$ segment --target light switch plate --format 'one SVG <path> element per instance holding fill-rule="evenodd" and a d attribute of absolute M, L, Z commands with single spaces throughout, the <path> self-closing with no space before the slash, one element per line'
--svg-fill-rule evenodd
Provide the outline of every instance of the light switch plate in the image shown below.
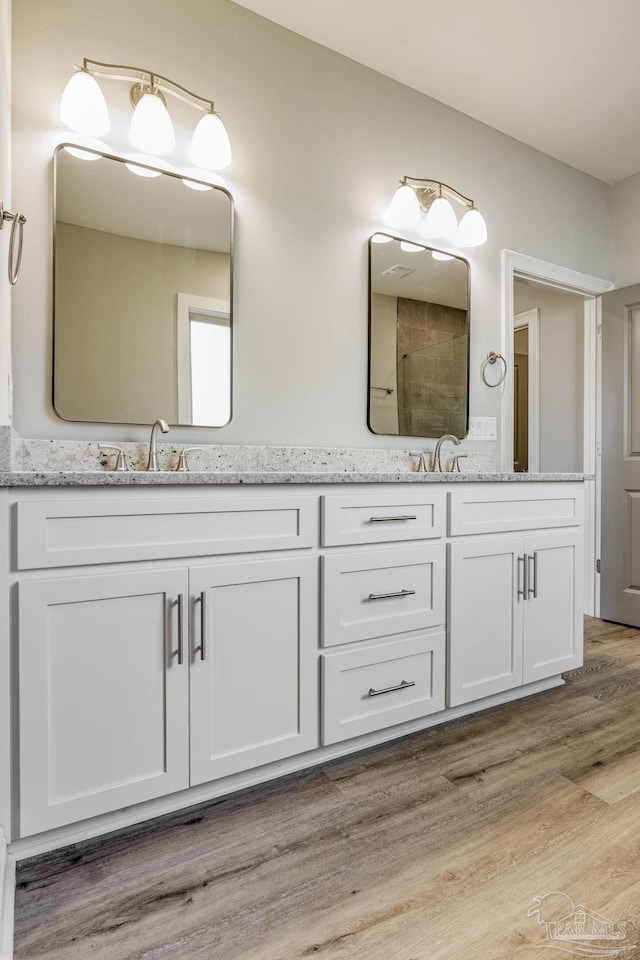
<path fill-rule="evenodd" d="M 467 439 L 472 440 L 497 440 L 497 421 L 495 417 L 469 417 L 469 431 Z"/>

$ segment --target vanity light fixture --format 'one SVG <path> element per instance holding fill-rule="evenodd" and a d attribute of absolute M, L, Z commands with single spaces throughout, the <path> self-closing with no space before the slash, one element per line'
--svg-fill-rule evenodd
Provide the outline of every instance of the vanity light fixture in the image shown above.
<path fill-rule="evenodd" d="M 175 134 L 166 103 L 167 94 L 198 109 L 202 114 L 193 134 L 189 151 L 191 162 L 208 171 L 223 169 L 231 163 L 231 149 L 228 134 L 221 119 L 215 110 L 213 101 L 193 93 L 174 81 L 154 72 L 135 67 L 105 63 L 84 58 L 81 66 L 69 81 L 62 96 L 60 116 L 64 124 L 76 132 L 93 137 L 104 136 L 110 128 L 107 104 L 96 78 L 123 80 L 131 84 L 130 101 L 134 109 L 129 134 L 132 145 L 141 153 L 155 158 L 169 153 L 175 146 Z"/>
<path fill-rule="evenodd" d="M 479 246 L 487 241 L 487 231 L 485 221 L 472 200 L 450 186 L 440 181 L 404 176 L 383 216 L 384 222 L 391 227 L 399 229 L 415 228 L 424 237 L 431 240 L 438 239 L 461 248 Z M 467 208 L 459 223 L 451 200 Z"/>

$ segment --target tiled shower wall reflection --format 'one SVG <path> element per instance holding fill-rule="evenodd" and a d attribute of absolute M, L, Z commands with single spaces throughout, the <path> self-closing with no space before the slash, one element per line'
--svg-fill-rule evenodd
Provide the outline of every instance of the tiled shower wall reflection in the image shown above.
<path fill-rule="evenodd" d="M 437 437 L 449 432 L 460 437 L 466 433 L 467 371 L 468 337 L 466 311 L 438 304 L 398 298 L 397 305 L 397 366 L 398 408 L 400 433 L 404 435 Z"/>

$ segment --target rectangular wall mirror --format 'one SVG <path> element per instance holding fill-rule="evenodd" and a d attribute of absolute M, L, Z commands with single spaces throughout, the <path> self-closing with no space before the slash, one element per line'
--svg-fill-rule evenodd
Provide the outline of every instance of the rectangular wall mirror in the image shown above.
<path fill-rule="evenodd" d="M 464 258 L 443 253 L 432 248 L 378 233 L 369 241 L 369 363 L 368 424 L 371 431 L 377 434 L 436 438 L 448 433 L 463 437 L 468 431 L 469 333 L 469 264 Z"/>
<path fill-rule="evenodd" d="M 122 159 L 88 150 L 73 156 L 63 145 L 55 151 L 53 405 L 58 416 L 65 420 L 117 423 L 152 423 L 158 416 L 175 425 L 224 426 L 231 418 L 233 201 L 227 190 L 150 168 L 128 165 Z"/>

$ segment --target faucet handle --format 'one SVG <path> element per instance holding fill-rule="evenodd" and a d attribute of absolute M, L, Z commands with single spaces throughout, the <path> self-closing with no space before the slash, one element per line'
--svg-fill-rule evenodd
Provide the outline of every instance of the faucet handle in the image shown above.
<path fill-rule="evenodd" d="M 424 452 L 420 451 L 410 451 L 408 456 L 419 458 L 414 472 L 427 472 L 425 459 Z"/>
<path fill-rule="evenodd" d="M 468 453 L 464 453 L 454 454 L 451 461 L 450 472 L 456 472 L 460 473 L 460 467 L 459 463 L 460 459 L 468 457 Z"/>
<path fill-rule="evenodd" d="M 183 448 L 179 455 L 178 463 L 176 468 L 176 472 L 189 472 L 189 468 L 187 454 L 194 452 L 200 452 L 203 448 L 199 446 L 194 447 Z"/>
<path fill-rule="evenodd" d="M 117 457 L 115 465 L 113 469 L 114 472 L 128 472 L 129 470 L 123 450 L 121 446 L 98 443 L 98 449 L 105 451 L 110 451 L 117 454 Z"/>

